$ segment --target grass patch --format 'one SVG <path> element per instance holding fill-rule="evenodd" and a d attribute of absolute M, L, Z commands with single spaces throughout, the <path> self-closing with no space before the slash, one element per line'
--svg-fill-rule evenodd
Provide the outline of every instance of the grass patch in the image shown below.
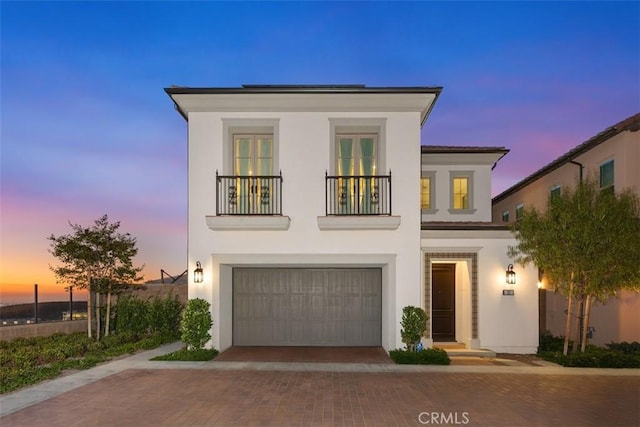
<path fill-rule="evenodd" d="M 187 350 L 186 347 L 175 352 L 160 356 L 155 357 L 150 360 L 155 361 L 208 361 L 213 359 L 219 354 L 218 350 L 214 349 L 207 349 Z"/>
<path fill-rule="evenodd" d="M 433 365 L 449 365 L 451 360 L 444 349 L 428 348 L 417 352 L 401 349 L 391 350 L 389 354 L 392 360 L 397 364 L 410 364 Z"/>

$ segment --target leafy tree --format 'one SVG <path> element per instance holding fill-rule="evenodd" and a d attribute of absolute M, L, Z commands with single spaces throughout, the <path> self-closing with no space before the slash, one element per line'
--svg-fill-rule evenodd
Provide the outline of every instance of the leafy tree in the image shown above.
<path fill-rule="evenodd" d="M 584 320 L 581 334 L 582 338 L 581 351 L 585 351 L 591 306 L 594 301 L 604 302 L 622 289 L 640 290 L 640 202 L 637 195 L 629 190 L 616 194 L 612 191 L 600 189 L 597 180 L 589 179 L 549 200 L 547 209 L 543 214 L 533 209 L 525 209 L 521 218 L 513 228 L 518 245 L 509 248 L 509 255 L 522 265 L 532 262 L 542 270 L 555 290 L 567 297 L 568 302 L 563 353 L 567 355 L 571 331 L 573 300 L 584 301 Z"/>
<path fill-rule="evenodd" d="M 107 303 L 105 321 L 105 336 L 109 333 L 110 310 L 111 306 L 111 296 L 120 292 L 132 283 L 142 279 L 138 275 L 143 269 L 133 265 L 133 258 L 137 255 L 136 239 L 128 233 L 122 234 L 118 232 L 120 222 L 109 223 L 108 216 L 104 215 L 88 227 L 83 227 L 77 224 L 71 224 L 72 234 L 57 236 L 52 235 L 47 239 L 52 243 L 49 252 L 62 264 L 58 266 L 49 266 L 55 275 L 58 282 L 68 283 L 80 289 L 88 289 L 88 336 L 92 338 L 92 293 L 103 294 L 107 295 Z M 96 339 L 100 339 L 101 326 L 98 322 Z"/>
<path fill-rule="evenodd" d="M 408 351 L 416 351 L 418 343 L 419 343 L 426 329 L 426 324 L 428 317 L 424 310 L 418 307 L 410 306 L 403 307 L 403 314 L 401 322 L 402 329 L 401 330 L 401 334 L 402 342 L 406 344 Z"/>
<path fill-rule="evenodd" d="M 187 346 L 187 350 L 199 350 L 204 348 L 204 346 L 211 337 L 209 332 L 213 324 L 210 311 L 210 303 L 202 298 L 197 298 L 187 300 L 186 308 L 182 311 L 181 328 L 181 339 Z"/>

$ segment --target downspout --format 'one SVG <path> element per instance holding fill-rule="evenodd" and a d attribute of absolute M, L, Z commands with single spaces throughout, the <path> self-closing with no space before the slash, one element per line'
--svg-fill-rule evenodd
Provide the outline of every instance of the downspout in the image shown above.
<path fill-rule="evenodd" d="M 583 173 L 584 165 L 571 159 L 569 159 L 569 163 L 571 163 L 580 167 L 579 174 L 579 183 L 582 184 L 583 182 Z"/>

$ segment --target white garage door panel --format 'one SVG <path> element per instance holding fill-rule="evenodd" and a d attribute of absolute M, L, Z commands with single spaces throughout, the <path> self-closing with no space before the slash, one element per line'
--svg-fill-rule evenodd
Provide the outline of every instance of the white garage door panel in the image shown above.
<path fill-rule="evenodd" d="M 235 268 L 233 272 L 233 336 L 235 346 L 379 346 L 381 342 L 381 269 L 261 269 Z"/>

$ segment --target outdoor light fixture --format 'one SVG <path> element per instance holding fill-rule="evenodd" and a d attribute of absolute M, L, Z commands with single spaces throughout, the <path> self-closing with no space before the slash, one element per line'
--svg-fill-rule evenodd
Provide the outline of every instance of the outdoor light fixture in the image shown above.
<path fill-rule="evenodd" d="M 203 281 L 203 270 L 199 261 L 197 261 L 196 264 L 196 268 L 194 271 L 194 282 L 197 283 L 202 283 Z"/>
<path fill-rule="evenodd" d="M 506 271 L 506 282 L 508 285 L 512 285 L 516 284 L 516 274 L 513 270 L 513 264 L 509 264 Z"/>
<path fill-rule="evenodd" d="M 511 296 L 514 295 L 514 291 L 512 287 L 512 286 L 516 284 L 516 274 L 513 270 L 513 264 L 509 264 L 506 271 L 506 275 L 505 282 L 507 286 L 507 289 L 503 289 L 502 295 L 509 295 Z"/>
<path fill-rule="evenodd" d="M 537 285 L 538 289 L 542 289 L 544 285 L 543 282 L 544 276 L 544 272 L 542 269 L 538 268 L 538 280 Z"/>

